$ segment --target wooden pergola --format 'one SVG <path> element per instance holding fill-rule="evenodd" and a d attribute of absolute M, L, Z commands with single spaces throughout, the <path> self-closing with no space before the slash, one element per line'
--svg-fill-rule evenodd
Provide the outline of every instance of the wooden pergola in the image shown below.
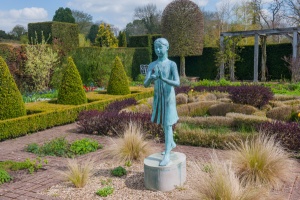
<path fill-rule="evenodd" d="M 254 52 L 254 77 L 253 81 L 258 83 L 258 71 L 259 45 L 259 36 L 261 40 L 262 58 L 262 68 L 261 70 L 262 74 L 261 81 L 266 81 L 266 41 L 268 36 L 273 35 L 284 35 L 289 38 L 292 43 L 293 51 L 293 58 L 297 58 L 298 54 L 298 50 L 299 38 L 300 27 L 290 27 L 288 28 L 269 29 L 259 30 L 244 31 L 230 32 L 221 32 L 220 37 L 220 43 L 221 51 L 224 51 L 224 37 L 235 37 L 239 36 L 244 38 L 245 37 L 255 37 Z M 224 63 L 221 63 L 220 68 L 220 78 L 224 78 L 225 71 L 224 67 Z"/>

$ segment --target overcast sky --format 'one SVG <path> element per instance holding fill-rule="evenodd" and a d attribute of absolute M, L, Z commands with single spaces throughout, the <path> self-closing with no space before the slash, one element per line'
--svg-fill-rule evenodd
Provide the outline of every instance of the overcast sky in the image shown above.
<path fill-rule="evenodd" d="M 155 4 L 159 10 L 163 10 L 173 0 L 1 0 L 0 13 L 0 30 L 7 32 L 11 31 L 15 25 L 22 25 L 27 28 L 28 23 L 35 22 L 52 21 L 55 11 L 60 7 L 68 7 L 72 10 L 78 10 L 93 15 L 93 22 L 102 20 L 115 26 L 121 29 L 125 28 L 127 23 L 132 22 L 135 8 L 139 6 L 144 6 L 150 3 Z M 191 0 L 206 10 L 215 11 L 217 4 L 225 0 Z M 229 0 L 232 1 L 239 1 L 237 0 Z"/>

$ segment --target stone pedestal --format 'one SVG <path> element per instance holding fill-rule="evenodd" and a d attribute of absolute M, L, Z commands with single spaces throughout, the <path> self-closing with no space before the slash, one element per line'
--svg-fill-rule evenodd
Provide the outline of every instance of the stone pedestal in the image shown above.
<path fill-rule="evenodd" d="M 144 183 L 146 188 L 150 190 L 169 191 L 175 189 L 176 186 L 182 186 L 186 180 L 186 158 L 185 154 L 177 152 L 171 152 L 170 159 L 170 163 L 166 166 L 159 166 L 159 164 L 163 158 L 163 154 L 162 156 L 161 153 L 155 153 L 144 159 Z"/>

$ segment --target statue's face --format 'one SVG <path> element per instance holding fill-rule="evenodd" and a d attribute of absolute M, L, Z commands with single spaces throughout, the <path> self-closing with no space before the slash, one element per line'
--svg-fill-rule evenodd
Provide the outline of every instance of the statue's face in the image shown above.
<path fill-rule="evenodd" d="M 158 42 L 156 44 L 155 42 L 154 48 L 155 52 L 158 57 L 164 57 L 162 56 L 166 55 L 167 51 L 168 51 L 168 47 Z"/>

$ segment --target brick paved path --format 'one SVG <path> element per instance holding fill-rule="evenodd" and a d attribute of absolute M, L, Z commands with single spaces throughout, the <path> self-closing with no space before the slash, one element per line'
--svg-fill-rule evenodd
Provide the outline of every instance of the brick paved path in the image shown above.
<path fill-rule="evenodd" d="M 66 166 L 66 159 L 58 157 L 47 156 L 43 158 L 45 158 L 48 160 L 48 164 L 44 165 L 43 163 L 43 168 L 33 174 L 26 174 L 21 178 L 23 179 L 0 185 L 0 200 L 14 199 L 31 200 L 35 199 L 39 200 L 54 199 L 60 199 L 57 197 L 51 197 L 39 194 L 42 191 L 44 191 L 62 181 L 58 176 L 57 170 L 61 167 Z M 95 139 L 102 143 L 105 138 L 97 136 L 82 134 L 76 134 L 76 123 L 56 127 L 28 135 L 18 138 L 0 142 L 0 160 L 2 161 L 6 160 L 23 161 L 27 158 L 34 159 L 37 157 L 35 154 L 29 153 L 23 150 L 28 144 L 33 143 L 43 144 L 45 142 L 58 137 L 65 136 L 68 141 L 72 141 L 76 139 L 86 138 L 87 137 Z M 80 156 L 80 160 L 85 158 L 87 156 Z"/>
<path fill-rule="evenodd" d="M 25 174 L 19 179 L 0 185 L 0 200 L 10 200 L 14 199 L 27 200 L 48 200 L 52 199 L 56 200 L 60 199 L 59 197 L 42 195 L 41 192 L 46 191 L 46 190 L 62 181 L 58 175 L 57 171 L 63 168 L 67 165 L 67 159 L 58 157 L 48 156 L 44 157 L 48 160 L 48 164 L 44 165 L 42 169 L 32 175 L 30 174 Z M 38 156 L 23 150 L 28 144 L 33 143 L 43 144 L 44 143 L 55 138 L 65 136 L 68 141 L 84 138 L 91 138 L 96 140 L 101 144 L 106 144 L 110 138 L 95 135 L 79 134 L 76 129 L 77 128 L 75 123 L 66 125 L 60 126 L 49 129 L 7 141 L 0 142 L 0 161 L 6 160 L 23 161 L 27 158 L 34 159 Z M 291 187 L 296 176 L 299 176 L 294 187 L 293 194 L 290 200 L 300 200 L 300 164 L 298 160 L 294 164 L 293 174 L 290 181 L 282 191 L 287 196 L 289 195 Z M 208 154 L 209 149 L 178 145 L 177 147 L 178 151 L 186 154 L 189 160 L 199 159 Z M 93 157 L 101 155 L 102 151 L 100 150 L 78 157 L 79 160 L 84 160 L 91 156 Z M 164 145 L 157 145 L 162 149 Z M 199 149 L 196 153 L 195 149 Z"/>

